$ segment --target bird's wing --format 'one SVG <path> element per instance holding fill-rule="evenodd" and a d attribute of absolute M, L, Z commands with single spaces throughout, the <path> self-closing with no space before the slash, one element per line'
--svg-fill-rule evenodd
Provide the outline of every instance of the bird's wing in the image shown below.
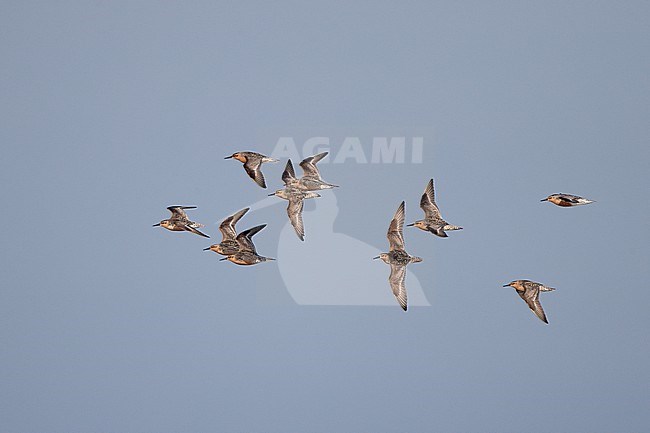
<path fill-rule="evenodd" d="M 390 224 L 387 236 L 389 243 L 391 251 L 395 249 L 403 249 L 404 247 L 403 231 L 404 217 L 405 217 L 404 208 L 405 203 L 403 201 L 398 208 Z"/>
<path fill-rule="evenodd" d="M 266 223 L 246 230 L 239 233 L 236 239 L 240 247 L 240 251 L 248 251 L 253 253 L 257 253 L 255 247 L 252 241 L 252 237 L 264 228 L 266 227 Z"/>
<path fill-rule="evenodd" d="M 438 207 L 435 202 L 435 194 L 433 180 L 431 178 L 421 198 L 420 206 L 424 212 L 427 219 L 441 219 L 441 215 Z"/>
<path fill-rule="evenodd" d="M 291 160 L 289 158 L 286 165 L 282 175 L 282 179 L 285 185 L 287 186 L 291 184 L 295 181 L 296 181 L 296 177 L 293 165 Z"/>
<path fill-rule="evenodd" d="M 526 303 L 532 311 L 536 314 L 539 319 L 548 324 L 548 321 L 546 317 L 545 313 L 539 300 L 539 291 L 540 293 L 538 286 L 533 288 L 528 288 L 523 292 L 517 292 L 520 296 Z"/>
<path fill-rule="evenodd" d="M 166 208 L 171 212 L 172 216 L 171 219 L 180 220 L 188 220 L 188 216 L 184 210 L 187 209 L 194 209 L 197 207 L 195 206 L 170 206 Z"/>
<path fill-rule="evenodd" d="M 301 240 L 304 241 L 304 226 L 302 217 L 303 205 L 304 203 L 302 199 L 290 199 L 289 204 L 287 208 L 287 214 L 291 223 L 294 228 L 296 233 Z"/>
<path fill-rule="evenodd" d="M 244 167 L 248 175 L 262 188 L 266 188 L 266 183 L 263 174 L 261 170 L 261 159 L 256 158 L 254 159 L 249 158 L 244 164 Z"/>
<path fill-rule="evenodd" d="M 405 285 L 406 270 L 406 266 L 404 265 L 391 264 L 391 272 L 389 278 L 389 282 L 393 293 L 403 310 L 406 311 L 407 309 L 407 293 Z"/>
<path fill-rule="evenodd" d="M 563 201 L 574 204 L 578 204 L 581 197 L 569 194 L 559 194 L 557 197 Z"/>
<path fill-rule="evenodd" d="M 312 158 L 312 162 L 313 164 L 317 164 L 319 162 L 328 155 L 329 152 L 325 151 L 325 152 L 320 153 L 311 157 Z"/>
<path fill-rule="evenodd" d="M 316 164 L 326 156 L 327 156 L 328 152 L 324 152 L 319 154 L 306 158 L 300 163 L 301 169 L 302 167 L 304 173 L 304 177 L 309 177 L 314 178 L 321 179 L 319 171 Z"/>
<path fill-rule="evenodd" d="M 224 240 L 234 240 L 237 236 L 235 228 L 236 223 L 248 212 L 250 208 L 245 208 L 232 215 L 227 218 L 220 224 L 219 229 L 222 234 Z"/>
<path fill-rule="evenodd" d="M 183 227 L 185 230 L 193 233 L 206 238 L 209 238 L 209 236 L 205 234 L 200 231 L 195 227 L 196 223 L 192 223 L 188 224 L 184 224 Z"/>

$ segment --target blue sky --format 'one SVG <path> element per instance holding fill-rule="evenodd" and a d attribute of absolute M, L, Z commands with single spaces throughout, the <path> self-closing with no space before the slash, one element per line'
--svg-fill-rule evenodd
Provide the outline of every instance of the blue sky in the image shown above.
<path fill-rule="evenodd" d="M 0 187 L 8 215 L 0 254 L 1 430 L 15 432 L 299 432 L 308 431 L 639 432 L 649 425 L 647 245 L 649 104 L 648 4 L 644 2 L 411 2 L 401 5 L 384 2 L 271 3 L 71 2 L 4 2 L 0 5 L 2 76 Z M 264 167 L 270 190 L 259 189 L 236 163 L 222 158 L 242 149 L 271 153 L 280 137 L 332 137 L 329 150 L 336 155 L 345 136 L 360 136 L 367 152 L 371 136 L 424 136 L 423 162 L 419 164 L 358 164 L 351 160 L 321 166 L 324 178 L 338 185 L 333 232 L 378 251 L 386 248 L 385 230 L 398 204 L 405 199 L 408 223 L 420 217 L 419 198 L 429 178 L 436 178 L 437 198 L 445 219 L 465 228 L 443 240 L 413 229 L 405 233 L 408 251 L 426 260 L 411 267 L 431 305 L 403 312 L 397 306 L 303 306 L 294 302 L 276 262 L 243 269 L 202 251 L 211 241 L 150 226 L 167 216 L 166 205 L 198 205 L 191 215 L 216 239 L 218 219 L 258 201 L 279 186 L 283 163 Z M 255 239 L 259 252 L 274 258 L 284 238 L 289 252 L 317 250 L 327 214 L 311 202 L 305 209 L 306 243 L 284 237 L 286 201 L 245 215 L 240 228 L 269 224 Z M 321 275 L 349 276 L 350 289 L 388 291 L 388 267 L 369 256 L 339 268 L 324 260 Z M 540 298 L 551 325 L 541 323 L 505 282 L 524 277 L 558 288 Z M 538 200 L 559 191 L 583 195 L 598 203 L 564 210 Z M 334 241 L 325 250 L 342 256 Z"/>

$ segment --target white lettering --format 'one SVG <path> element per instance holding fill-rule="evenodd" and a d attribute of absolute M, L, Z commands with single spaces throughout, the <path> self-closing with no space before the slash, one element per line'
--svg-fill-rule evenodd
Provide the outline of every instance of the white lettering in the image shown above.
<path fill-rule="evenodd" d="M 372 159 L 371 160 L 373 164 L 382 163 L 404 163 L 405 159 L 406 137 L 391 137 L 390 140 L 386 137 L 373 137 Z"/>
<path fill-rule="evenodd" d="M 343 163 L 349 158 L 355 159 L 356 163 L 363 164 L 368 163 L 365 155 L 360 141 L 358 137 L 346 137 L 342 144 L 340 149 L 333 163 Z"/>

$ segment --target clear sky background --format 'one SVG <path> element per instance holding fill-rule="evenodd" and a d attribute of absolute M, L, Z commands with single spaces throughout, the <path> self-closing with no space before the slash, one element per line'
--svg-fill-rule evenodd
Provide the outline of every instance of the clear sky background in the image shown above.
<path fill-rule="evenodd" d="M 648 248 L 650 103 L 650 5 L 646 2 L 318 2 L 193 2 L 0 2 L 0 190 L 6 213 L 0 253 L 0 432 L 416 432 L 640 432 L 650 425 Z M 436 177 L 438 201 L 446 220 L 466 228 L 443 240 L 412 229 L 406 233 L 408 251 L 426 260 L 412 267 L 432 306 L 402 312 L 397 305 L 381 307 L 298 306 L 284 287 L 277 262 L 243 269 L 201 250 L 211 242 L 188 233 L 173 233 L 150 226 L 166 217 L 168 204 L 197 205 L 191 215 L 216 239 L 216 220 L 266 196 L 235 162 L 222 159 L 237 150 L 271 152 L 280 136 L 379 134 L 426 130 L 423 164 L 358 165 L 351 161 L 323 166 L 324 178 L 340 185 L 334 230 L 383 250 L 388 223 L 400 201 L 406 200 L 408 223 L 421 216 L 417 204 L 428 178 Z M 273 257 L 286 219 L 284 201 L 246 216 L 241 227 L 269 224 L 255 239 L 260 252 Z M 539 321 L 505 282 L 526 277 L 558 288 L 540 297 L 551 325 Z M 598 203 L 566 210 L 538 200 L 554 192 L 576 193 Z M 282 164 L 265 167 L 270 190 L 279 187 Z M 371 261 L 382 282 L 376 290 L 388 291 L 388 266 Z M 306 219 L 308 245 L 319 221 Z M 323 275 L 343 272 L 323 265 Z"/>

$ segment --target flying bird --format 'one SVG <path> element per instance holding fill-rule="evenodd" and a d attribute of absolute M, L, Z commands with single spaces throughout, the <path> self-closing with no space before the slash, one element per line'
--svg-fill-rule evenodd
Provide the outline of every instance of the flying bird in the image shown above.
<path fill-rule="evenodd" d="M 185 211 L 189 209 L 195 209 L 197 206 L 170 206 L 166 208 L 172 213 L 171 218 L 163 220 L 159 223 L 153 225 L 154 227 L 159 226 L 171 231 L 188 231 L 204 237 L 209 238 L 209 236 L 199 231 L 198 228 L 204 227 L 204 225 L 196 222 L 190 221 Z"/>
<path fill-rule="evenodd" d="M 236 237 L 239 246 L 237 252 L 229 255 L 219 261 L 223 261 L 227 260 L 238 265 L 247 266 L 269 261 L 272 261 L 276 259 L 261 256 L 257 254 L 255 246 L 252 241 L 253 236 L 266 227 L 266 223 L 241 232 Z"/>
<path fill-rule="evenodd" d="M 452 225 L 446 222 L 441 216 L 440 210 L 435 202 L 435 196 L 433 179 L 430 180 L 421 198 L 420 205 L 421 208 L 424 212 L 425 218 L 407 226 L 414 226 L 422 230 L 430 232 L 440 237 L 449 237 L 444 231 L 461 230 L 463 227 Z"/>
<path fill-rule="evenodd" d="M 278 197 L 289 201 L 287 209 L 287 214 L 292 225 L 297 235 L 304 242 L 305 231 L 302 216 L 304 199 L 317 198 L 321 196 L 317 193 L 303 190 L 299 188 L 299 181 L 296 177 L 291 160 L 289 159 L 283 173 L 282 178 L 285 184 L 285 188 L 268 195 Z"/>
<path fill-rule="evenodd" d="M 581 205 L 589 204 L 594 202 L 593 200 L 589 200 L 585 198 L 578 196 L 570 194 L 559 193 L 550 195 L 544 199 L 539 201 L 548 201 L 558 206 L 563 207 L 571 207 Z"/>
<path fill-rule="evenodd" d="M 223 220 L 219 227 L 219 229 L 222 235 L 222 240 L 219 244 L 214 244 L 209 247 L 204 249 L 205 252 L 210 250 L 222 255 L 226 256 L 237 253 L 239 250 L 239 244 L 236 239 L 237 235 L 235 228 L 236 223 L 248 212 L 250 208 L 245 208 Z"/>
<path fill-rule="evenodd" d="M 261 170 L 261 165 L 266 162 L 278 162 L 278 160 L 255 152 L 245 151 L 247 152 L 238 152 L 224 158 L 225 159 L 235 159 L 243 163 L 244 168 L 248 175 L 262 188 L 266 188 L 265 179 Z"/>
<path fill-rule="evenodd" d="M 422 258 L 410 256 L 404 249 L 403 229 L 405 213 L 404 209 L 405 205 L 404 200 L 398 208 L 390 224 L 387 234 L 390 251 L 387 253 L 383 253 L 373 259 L 380 259 L 391 266 L 391 272 L 389 278 L 389 282 L 393 293 L 403 310 L 407 312 L 407 291 L 405 286 L 406 268 L 408 264 L 413 263 L 421 262 Z"/>
<path fill-rule="evenodd" d="M 528 280 L 515 280 L 503 286 L 504 287 L 511 287 L 515 289 L 520 297 L 525 301 L 528 306 L 537 316 L 541 320 L 548 325 L 548 321 L 539 299 L 540 292 L 546 292 L 553 291 L 556 289 L 539 283 Z"/>

